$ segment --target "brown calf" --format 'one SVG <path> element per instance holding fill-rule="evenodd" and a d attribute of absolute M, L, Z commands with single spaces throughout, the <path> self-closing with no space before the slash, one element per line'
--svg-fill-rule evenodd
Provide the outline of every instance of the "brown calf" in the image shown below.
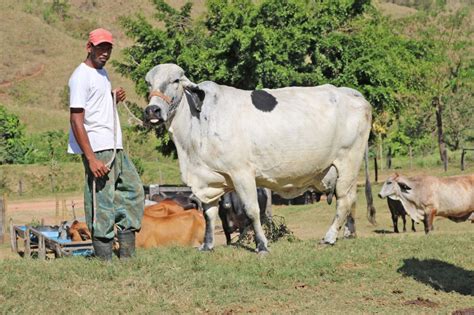
<path fill-rule="evenodd" d="M 136 246 L 140 248 L 149 248 L 173 245 L 192 246 L 197 247 L 203 242 L 205 229 L 205 219 L 201 212 L 195 209 L 184 211 L 164 216 L 156 216 L 155 213 L 146 210 L 142 222 L 142 228 L 136 235 Z"/>

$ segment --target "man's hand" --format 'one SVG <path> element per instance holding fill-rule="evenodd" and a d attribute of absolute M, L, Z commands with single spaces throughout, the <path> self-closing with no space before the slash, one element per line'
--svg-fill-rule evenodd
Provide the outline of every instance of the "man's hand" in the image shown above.
<path fill-rule="evenodd" d="M 120 102 L 124 101 L 126 98 L 126 94 L 125 90 L 121 87 L 118 88 L 113 90 L 112 93 L 116 93 L 116 99 L 117 103 Z"/>
<path fill-rule="evenodd" d="M 105 165 L 105 163 L 98 159 L 94 158 L 88 161 L 89 165 L 89 167 L 94 176 L 94 177 L 98 178 L 106 175 L 110 172 L 110 168 Z"/>

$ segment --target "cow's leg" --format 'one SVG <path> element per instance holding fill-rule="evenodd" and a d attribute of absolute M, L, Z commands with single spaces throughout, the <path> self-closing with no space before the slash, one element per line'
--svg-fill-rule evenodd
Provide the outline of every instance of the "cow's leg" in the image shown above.
<path fill-rule="evenodd" d="M 392 220 L 394 229 L 394 233 L 399 233 L 398 226 L 398 215 L 396 213 L 392 212 Z"/>
<path fill-rule="evenodd" d="M 415 232 L 416 232 L 415 226 L 415 222 L 412 218 L 411 222 L 412 220 L 412 231 Z"/>
<path fill-rule="evenodd" d="M 322 243 L 334 245 L 337 240 L 338 233 L 344 222 L 348 216 L 350 209 L 355 206 L 356 196 L 356 187 L 355 182 L 347 189 L 344 188 L 348 187 L 343 185 L 345 183 L 338 182 L 336 189 L 337 198 L 336 203 L 336 214 L 333 220 L 333 222 L 322 241 Z M 346 192 L 343 196 L 343 192 Z M 354 224 L 354 222 L 351 223 Z"/>
<path fill-rule="evenodd" d="M 427 234 L 429 233 L 429 225 L 428 220 L 428 216 L 425 212 L 423 221 L 424 225 L 424 229 L 426 235 Z"/>
<path fill-rule="evenodd" d="M 434 228 L 433 227 L 433 223 L 435 215 L 436 215 L 437 211 L 436 209 L 431 209 L 431 210 L 428 215 L 428 228 L 431 232 Z"/>
<path fill-rule="evenodd" d="M 251 221 L 255 233 L 256 251 L 263 254 L 268 252 L 267 239 L 263 231 L 260 220 L 260 212 L 258 203 L 257 198 L 257 190 L 255 180 L 253 176 L 249 177 L 238 177 L 232 176 L 234 186 L 235 190 L 239 196 L 244 205 L 245 212 Z"/>
<path fill-rule="evenodd" d="M 356 237 L 355 220 L 354 215 L 355 217 L 355 200 L 351 207 L 351 210 L 347 217 L 345 226 L 344 227 L 344 238 L 354 238 Z"/>
<path fill-rule="evenodd" d="M 403 214 L 400 216 L 402 217 L 403 225 L 403 232 L 406 232 L 406 216 L 407 215 Z"/>
<path fill-rule="evenodd" d="M 227 245 L 231 245 L 231 230 L 229 224 L 229 219 L 227 213 L 228 209 L 226 209 L 222 206 L 220 207 L 219 208 L 218 213 L 222 223 L 222 225 L 226 239 L 226 243 Z"/>
<path fill-rule="evenodd" d="M 218 201 L 208 204 L 203 204 L 204 211 L 206 224 L 204 240 L 203 244 L 200 246 L 199 250 L 204 251 L 208 251 L 213 249 L 214 245 L 214 235 L 216 219 L 218 214 Z"/>

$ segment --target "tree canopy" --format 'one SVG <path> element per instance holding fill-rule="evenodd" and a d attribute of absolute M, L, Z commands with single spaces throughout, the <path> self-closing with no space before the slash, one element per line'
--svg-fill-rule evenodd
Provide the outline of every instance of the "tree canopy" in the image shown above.
<path fill-rule="evenodd" d="M 426 133 L 416 134 L 422 124 L 416 119 L 410 123 L 413 131 L 400 129 L 405 122 L 399 118 L 405 113 L 417 114 L 417 104 L 426 104 L 431 82 L 427 79 L 433 70 L 433 61 L 436 57 L 436 43 L 425 37 L 408 36 L 393 25 L 393 21 L 381 16 L 368 0 L 317 1 L 313 0 L 264 0 L 260 1 L 240 0 L 208 0 L 206 14 L 195 20 L 191 20 L 191 4 L 187 3 L 179 9 L 174 9 L 162 0 L 153 0 L 157 10 L 156 18 L 165 24 L 163 28 L 155 27 L 141 15 L 124 17 L 120 20 L 128 35 L 135 40 L 135 44 L 124 51 L 124 61 L 114 63 L 119 72 L 135 80 L 138 93 L 146 94 L 145 73 L 157 64 L 171 62 L 180 65 L 190 79 L 196 82 L 207 80 L 244 89 L 276 88 L 286 86 L 308 86 L 328 83 L 355 88 L 362 92 L 374 108 L 374 133 L 380 140 L 388 136 L 393 143 L 409 144 L 422 143 Z M 157 133 L 163 140 L 160 150 L 165 153 L 172 153 L 172 146 L 163 130 Z"/>

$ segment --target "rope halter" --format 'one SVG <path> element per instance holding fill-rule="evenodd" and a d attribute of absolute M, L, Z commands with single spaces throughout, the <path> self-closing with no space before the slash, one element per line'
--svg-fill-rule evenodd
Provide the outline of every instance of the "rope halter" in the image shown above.
<path fill-rule="evenodd" d="M 173 100 L 176 98 L 172 98 L 157 90 L 154 90 L 149 93 L 148 97 L 150 101 L 153 96 L 155 96 L 161 98 L 168 106 L 167 116 L 167 120 L 169 120 L 174 115 L 179 104 L 178 102 L 174 103 L 173 104 Z"/>

